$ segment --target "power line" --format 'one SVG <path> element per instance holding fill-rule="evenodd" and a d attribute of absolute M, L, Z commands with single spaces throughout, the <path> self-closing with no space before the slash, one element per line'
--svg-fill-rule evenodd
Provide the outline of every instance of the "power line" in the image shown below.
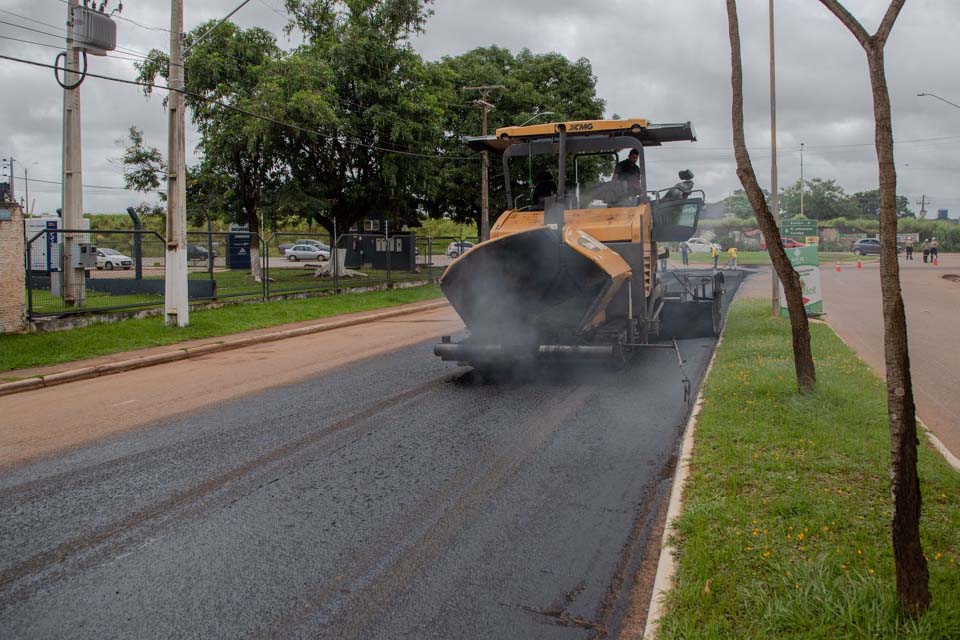
<path fill-rule="evenodd" d="M 239 107 L 225 103 L 219 100 L 184 90 L 179 90 L 180 94 L 220 106 L 225 109 L 230 110 L 274 124 L 296 130 L 323 138 L 337 141 L 348 146 L 366 148 L 392 154 L 430 159 L 470 161 L 478 159 L 474 156 L 450 156 L 422 153 L 400 149 L 393 149 L 361 142 L 323 133 L 319 130 L 310 129 L 294 124 L 282 121 Z M 172 91 L 176 90 L 168 86 L 119 78 L 88 72 L 86 76 L 135 86 Z M 0 54 L 0 58 L 29 65 L 51 69 L 58 71 L 66 71 L 62 67 Z"/>
<path fill-rule="evenodd" d="M 63 46 L 22 39 L 0 34 L 0 39 L 3 39 L 50 48 L 63 51 Z M 129 57 L 113 54 L 111 54 L 103 57 L 112 59 L 136 62 L 142 62 L 143 60 L 139 58 Z"/>

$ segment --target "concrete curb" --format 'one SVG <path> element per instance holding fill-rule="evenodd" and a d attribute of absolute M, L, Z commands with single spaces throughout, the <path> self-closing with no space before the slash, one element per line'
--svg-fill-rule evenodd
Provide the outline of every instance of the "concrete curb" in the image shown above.
<path fill-rule="evenodd" d="M 675 522 L 680 515 L 683 505 L 683 493 L 690 471 L 697 420 L 703 405 L 703 394 L 702 389 L 710 374 L 718 351 L 723 342 L 726 322 L 704 374 L 692 411 L 684 429 L 680 451 L 672 485 L 661 544 L 661 551 L 655 576 L 642 640 L 651 640 L 656 637 L 663 612 L 664 601 L 672 586 L 673 579 L 676 573 L 676 562 L 674 554 L 674 547 L 670 542 L 670 536 L 675 532 Z"/>
<path fill-rule="evenodd" d="M 108 363 L 97 366 L 89 366 L 0 384 L 0 396 L 59 385 L 74 381 L 109 375 L 142 368 L 269 342 L 318 333 L 441 308 L 449 305 L 445 299 L 404 308 L 374 312 L 364 316 L 324 322 L 318 324 L 232 339 L 186 348 L 175 349 L 167 352 Z"/>

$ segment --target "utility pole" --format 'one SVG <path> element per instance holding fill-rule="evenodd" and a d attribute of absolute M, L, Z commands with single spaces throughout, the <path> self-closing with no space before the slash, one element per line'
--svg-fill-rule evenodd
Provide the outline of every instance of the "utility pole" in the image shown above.
<path fill-rule="evenodd" d="M 770 58 L 769 70 L 770 81 L 771 144 L 771 213 L 778 226 L 780 222 L 779 207 L 776 126 L 776 84 L 775 75 L 774 0 L 769 0 L 769 36 Z M 779 291 L 780 283 L 775 269 L 771 267 L 772 293 L 772 314 L 774 318 L 778 318 L 780 314 L 780 295 Z"/>
<path fill-rule="evenodd" d="M 922 200 L 916 203 L 920 205 L 919 215 L 920 219 L 925 219 L 927 214 L 925 206 L 926 204 L 925 194 L 923 194 L 921 199 Z"/>
<path fill-rule="evenodd" d="M 804 179 L 804 165 L 803 161 L 804 149 L 804 143 L 801 141 L 800 150 L 800 216 L 805 218 L 804 197 L 805 188 Z"/>
<path fill-rule="evenodd" d="M 489 240 L 489 182 L 488 178 L 489 172 L 489 159 L 487 151 L 481 151 L 482 164 L 481 175 L 481 214 L 480 237 L 481 242 Z M 480 98 L 473 102 L 481 108 L 482 114 L 482 135 L 486 136 L 488 132 L 488 112 L 495 107 L 488 101 L 491 91 L 506 89 L 501 85 L 483 85 L 485 86 L 463 87 L 464 91 L 476 91 L 480 92 Z"/>
<path fill-rule="evenodd" d="M 80 92 L 79 87 L 64 90 L 63 138 L 62 223 L 66 230 L 80 230 L 83 213 Z M 85 270 L 81 267 L 73 269 L 74 255 L 79 251 L 77 234 L 65 232 L 63 240 L 63 301 L 66 306 L 83 306 L 85 299 Z M 68 7 L 65 85 L 72 86 L 78 82 L 79 58 L 80 54 L 75 45 L 73 28 L 75 17 L 74 12 L 79 9 L 79 0 L 69 0 Z"/>
<path fill-rule="evenodd" d="M 15 195 L 14 184 L 14 165 L 15 159 L 11 156 L 9 159 L 9 196 L 12 201 L 16 201 Z"/>
<path fill-rule="evenodd" d="M 169 62 L 168 131 L 168 181 L 165 269 L 165 324 L 182 327 L 189 325 L 188 277 L 186 232 L 185 146 L 185 121 L 183 88 L 184 80 L 182 49 L 183 14 L 183 0 L 171 0 L 170 54 Z"/>

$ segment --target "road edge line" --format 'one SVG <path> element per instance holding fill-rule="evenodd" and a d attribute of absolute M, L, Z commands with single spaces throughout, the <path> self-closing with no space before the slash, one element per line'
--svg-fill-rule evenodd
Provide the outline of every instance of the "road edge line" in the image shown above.
<path fill-rule="evenodd" d="M 372 312 L 368 315 L 350 319 L 332 320 L 309 326 L 283 330 L 186 348 L 175 348 L 171 351 L 93 366 L 88 366 L 0 384 L 0 396 L 9 395 L 128 371 L 254 345 L 323 332 L 441 308 L 449 305 L 445 298 L 406 308 Z"/>

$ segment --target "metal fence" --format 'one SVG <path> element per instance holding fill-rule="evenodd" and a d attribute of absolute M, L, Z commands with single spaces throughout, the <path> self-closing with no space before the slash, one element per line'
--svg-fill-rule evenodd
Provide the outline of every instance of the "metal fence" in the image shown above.
<path fill-rule="evenodd" d="M 258 233 L 191 231 L 187 235 L 187 251 L 189 300 L 199 302 L 237 298 L 268 298 L 293 294 L 343 293 L 357 288 L 402 286 L 408 282 L 436 281 L 453 259 L 478 241 L 474 238 L 428 238 L 409 233 L 385 234 L 347 233 L 339 235 L 334 244 L 329 234 L 275 233 L 263 239 Z M 150 231 L 79 231 L 48 229 L 27 237 L 25 262 L 29 318 L 33 318 L 159 307 L 164 303 L 165 241 L 158 233 Z M 64 268 L 64 245 L 90 244 L 96 247 L 96 264 L 86 267 L 82 281 Z"/>

